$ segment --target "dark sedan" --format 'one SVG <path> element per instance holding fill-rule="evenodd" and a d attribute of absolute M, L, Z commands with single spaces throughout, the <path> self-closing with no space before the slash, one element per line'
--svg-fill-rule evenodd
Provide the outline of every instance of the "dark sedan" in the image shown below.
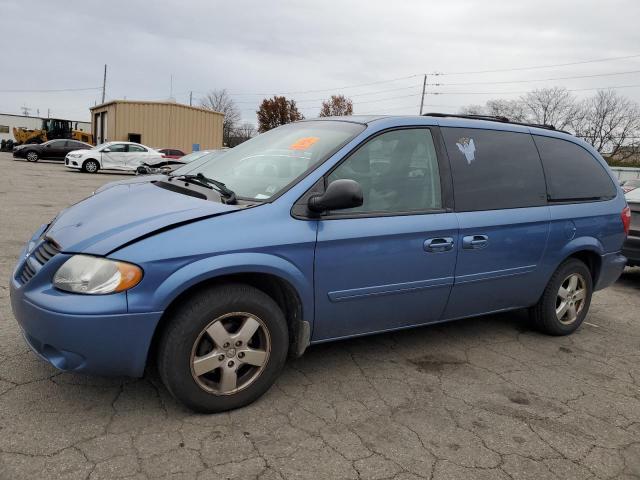
<path fill-rule="evenodd" d="M 40 144 L 27 144 L 18 146 L 13 149 L 13 158 L 22 158 L 32 162 L 36 162 L 40 159 L 55 160 L 64 161 L 66 155 L 70 152 L 76 150 L 84 150 L 94 148 L 89 144 L 80 141 L 67 139 L 56 139 Z"/>

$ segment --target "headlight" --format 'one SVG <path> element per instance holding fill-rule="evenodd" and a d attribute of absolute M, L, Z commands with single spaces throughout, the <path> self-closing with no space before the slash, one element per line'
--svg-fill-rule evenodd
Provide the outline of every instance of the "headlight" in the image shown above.
<path fill-rule="evenodd" d="M 135 265 L 123 262 L 85 255 L 75 255 L 68 260 L 59 268 L 54 277 L 53 283 L 56 288 L 69 292 L 87 294 L 106 294 L 124 291 L 133 287 L 141 281 L 143 274 L 142 269 Z"/>

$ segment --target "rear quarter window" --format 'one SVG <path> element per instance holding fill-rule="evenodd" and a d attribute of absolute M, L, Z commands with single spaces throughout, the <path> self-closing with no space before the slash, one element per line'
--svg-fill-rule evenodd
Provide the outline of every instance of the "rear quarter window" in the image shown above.
<path fill-rule="evenodd" d="M 540 154 L 546 178 L 548 193 L 550 201 L 581 201 L 614 198 L 617 192 L 615 185 L 605 169 L 595 157 L 585 149 L 574 143 L 561 139 L 534 135 L 533 137 Z"/>
<path fill-rule="evenodd" d="M 441 128 L 450 160 L 454 189 L 455 211 L 472 211 L 517 208 L 546 205 L 546 189 L 544 175 L 536 147 L 530 134 L 504 131 L 458 128 Z"/>

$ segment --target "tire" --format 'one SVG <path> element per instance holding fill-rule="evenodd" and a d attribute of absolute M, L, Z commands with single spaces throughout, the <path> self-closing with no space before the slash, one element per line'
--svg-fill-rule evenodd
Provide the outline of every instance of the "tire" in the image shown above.
<path fill-rule="evenodd" d="M 201 291 L 189 297 L 171 314 L 166 327 L 159 338 L 157 364 L 160 377 L 168 390 L 175 398 L 194 411 L 205 413 L 215 413 L 237 408 L 250 404 L 267 391 L 277 378 L 285 362 L 289 343 L 287 323 L 283 313 L 273 299 L 258 289 L 242 284 L 228 284 Z M 246 362 L 250 356 L 256 365 Z M 225 383 L 225 378 L 235 379 L 236 383 L 231 380 Z"/>
<path fill-rule="evenodd" d="M 536 305 L 530 309 L 531 319 L 538 330 L 550 335 L 559 336 L 571 334 L 581 325 L 588 312 L 593 292 L 593 283 L 590 269 L 581 261 L 573 257 L 564 261 L 553 274 L 542 296 Z M 575 289 L 571 283 L 573 278 L 576 282 Z"/>
<path fill-rule="evenodd" d="M 25 157 L 27 161 L 32 162 L 37 162 L 39 158 L 39 156 L 37 152 L 35 151 L 30 151 L 26 153 Z"/>
<path fill-rule="evenodd" d="M 98 162 L 96 160 L 90 159 L 84 162 L 82 166 L 82 171 L 88 173 L 97 173 L 100 167 Z"/>

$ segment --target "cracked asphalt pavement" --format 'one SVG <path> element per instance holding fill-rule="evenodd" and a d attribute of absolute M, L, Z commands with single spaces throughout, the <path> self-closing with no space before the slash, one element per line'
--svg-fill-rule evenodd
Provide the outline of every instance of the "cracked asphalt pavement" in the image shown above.
<path fill-rule="evenodd" d="M 89 195 L 97 186 L 123 176 L 70 172 L 57 163 L 12 161 L 9 154 L 0 154 L 0 431 L 0 479 L 43 478 L 86 479 L 110 478 L 241 479 L 579 479 L 640 478 L 640 269 L 628 269 L 614 287 L 596 293 L 586 323 L 571 337 L 553 338 L 531 331 L 524 312 L 496 315 L 313 347 L 301 359 L 290 361 L 275 386 L 261 400 L 241 410 L 215 415 L 199 415 L 188 411 L 171 398 L 154 374 L 138 379 L 92 377 L 58 371 L 44 363 L 27 349 L 9 306 L 8 280 L 21 247 L 40 224 L 50 221 L 60 209 Z"/>

